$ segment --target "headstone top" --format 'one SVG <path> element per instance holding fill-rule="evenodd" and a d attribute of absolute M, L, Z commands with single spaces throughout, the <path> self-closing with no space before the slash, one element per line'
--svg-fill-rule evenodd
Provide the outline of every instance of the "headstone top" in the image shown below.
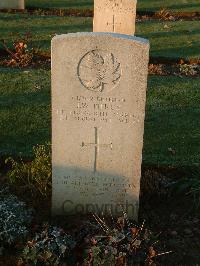
<path fill-rule="evenodd" d="M 122 33 L 126 34 L 133 35 L 135 31 L 136 8 L 137 1 L 135 0 L 94 0 L 94 10 L 93 31 L 96 32 L 107 32 Z"/>
<path fill-rule="evenodd" d="M 131 35 L 117 33 L 107 32 L 78 32 L 76 33 L 72 33 L 57 35 L 53 37 L 52 41 L 55 42 L 58 38 L 58 41 L 65 40 L 68 38 L 87 37 L 94 38 L 103 36 L 101 37 L 105 38 L 107 37 L 109 38 L 113 37 L 114 38 L 126 40 L 131 40 L 140 43 L 141 45 L 144 44 L 149 44 L 149 40 L 144 38 L 138 37 Z"/>
<path fill-rule="evenodd" d="M 95 3 L 95 8 L 101 10 L 103 7 L 103 3 L 104 5 L 104 10 L 106 9 L 110 11 L 111 9 L 114 12 L 129 12 L 134 13 L 133 4 L 133 3 L 138 1 L 133 0 L 101 0 L 101 2 L 97 0 Z"/>

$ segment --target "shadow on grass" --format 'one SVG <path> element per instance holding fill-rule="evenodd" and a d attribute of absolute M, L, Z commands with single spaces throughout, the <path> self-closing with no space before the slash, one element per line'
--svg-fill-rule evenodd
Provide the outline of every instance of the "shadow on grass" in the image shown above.
<path fill-rule="evenodd" d="M 10 94 L 6 97 L 1 97 L 1 102 L 3 105 L 4 109 L 9 108 L 14 104 L 15 107 L 17 108 L 22 106 L 30 106 L 28 107 L 35 106 L 37 103 L 38 105 L 45 104 L 49 104 L 50 100 L 50 93 L 40 90 L 42 91 L 36 92 L 32 92 L 21 94 L 18 93 L 14 94 Z"/>
<path fill-rule="evenodd" d="M 64 21 L 62 25 L 58 25 L 54 24 L 53 26 L 51 25 L 45 25 L 35 24 L 34 26 L 34 22 L 33 20 L 33 25 L 27 25 L 26 29 L 21 27 L 22 26 L 12 26 L 1 29 L 2 34 L 8 33 L 10 34 L 11 32 L 16 33 L 18 33 L 15 35 L 24 34 L 27 32 L 30 32 L 30 34 L 38 34 L 38 29 L 39 29 L 40 35 L 35 36 L 39 38 L 41 37 L 39 36 L 45 33 L 45 36 L 49 35 L 51 33 L 61 33 L 66 32 L 66 33 L 70 32 L 74 32 L 81 31 L 81 32 L 86 31 L 91 31 L 92 27 L 92 25 L 91 21 L 86 21 L 86 23 L 82 24 L 74 24 L 72 23 L 68 25 L 64 24 Z"/>
<path fill-rule="evenodd" d="M 178 167 L 193 165 L 199 167 L 200 156 L 199 151 L 199 133 L 200 123 L 199 119 L 200 113 L 200 107 L 181 107 L 183 108 L 178 107 L 171 107 L 153 108 L 147 107 L 146 113 L 145 126 L 144 140 L 143 161 L 144 165 L 180 166 Z"/>
<path fill-rule="evenodd" d="M 54 1 L 42 1 L 44 2 L 38 1 L 34 3 L 33 1 L 27 0 L 27 2 L 26 7 L 29 8 L 49 8 L 59 8 L 63 9 L 72 8 L 82 8 L 89 7 L 93 8 L 93 1 L 88 0 L 84 1 L 68 1 L 64 0 Z"/>
<path fill-rule="evenodd" d="M 153 1 L 145 0 L 142 0 L 138 1 L 138 10 L 152 11 L 156 11 L 160 10 L 164 8 L 168 10 L 182 12 L 186 11 L 187 13 L 188 9 L 190 12 L 191 10 L 196 11 L 200 11 L 200 6 L 198 2 L 198 0 L 188 0 L 190 1 L 179 0 L 175 1 L 171 0 L 164 0 L 166 1 L 158 0 L 151 0 Z"/>
<path fill-rule="evenodd" d="M 179 36 L 181 33 L 181 37 L 182 39 L 183 35 L 187 35 L 185 36 L 187 37 L 195 35 L 199 35 L 200 33 L 199 29 L 196 29 L 191 31 L 183 29 L 177 30 L 179 31 L 174 31 L 174 30 L 172 31 L 173 27 L 171 30 L 167 31 L 148 32 L 148 35 L 145 35 L 149 37 L 147 38 L 163 37 L 168 38 L 169 36 L 169 38 L 174 36 L 175 37 Z M 139 34 L 141 33 L 137 31 L 138 36 L 143 34 Z"/>
<path fill-rule="evenodd" d="M 26 105 L 19 106 L 11 108 L 7 108 L 2 111 L 0 109 L 0 116 L 1 122 L 0 129 L 1 133 L 0 146 L 0 156 L 13 156 L 15 157 L 20 156 L 29 158 L 32 157 L 32 148 L 38 144 L 43 144 L 50 141 L 51 130 L 50 127 L 51 122 L 50 107 L 44 104 L 39 105 L 35 104 L 30 106 Z"/>
<path fill-rule="evenodd" d="M 168 58 L 170 57 L 180 59 L 180 58 L 189 59 L 196 58 L 196 59 L 200 58 L 199 43 L 195 43 L 197 44 L 191 44 L 193 45 L 189 46 L 184 45 L 172 48 L 169 48 L 157 49 L 153 47 L 152 48 L 150 51 L 150 55 L 156 57 L 162 56 L 163 58 L 165 54 L 167 59 Z"/>
<path fill-rule="evenodd" d="M 170 5 L 166 8 L 168 9 L 172 9 L 174 10 L 178 9 L 179 10 L 185 8 L 183 9 L 192 8 L 197 8 L 199 13 L 200 9 L 200 3 L 194 3 L 188 4 L 184 3 L 182 4 L 176 4 Z"/>

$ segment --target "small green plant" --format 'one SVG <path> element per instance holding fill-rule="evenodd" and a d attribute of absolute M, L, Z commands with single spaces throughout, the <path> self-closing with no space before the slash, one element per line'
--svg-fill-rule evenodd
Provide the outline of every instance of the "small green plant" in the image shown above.
<path fill-rule="evenodd" d="M 95 214 L 93 216 L 97 222 L 87 222 L 80 228 L 73 229 L 73 234 L 71 235 L 67 233 L 61 228 L 51 226 L 46 224 L 36 233 L 35 237 L 28 241 L 19 258 L 18 265 L 47 265 L 51 266 L 62 265 L 98 266 L 131 266 L 144 265 L 148 266 L 157 265 L 156 261 L 158 257 L 171 253 L 171 251 L 159 253 L 156 248 L 159 234 L 157 236 L 144 227 L 144 223 L 140 226 L 131 223 L 128 219 L 126 214 L 124 212 L 124 215 L 116 220 L 112 217 L 106 222 L 104 217 L 101 217 Z"/>
<path fill-rule="evenodd" d="M 1 188 L 0 191 L 0 255 L 4 250 L 6 246 L 16 243 L 19 241 L 24 240 L 28 233 L 28 227 L 30 226 L 32 218 L 32 210 L 28 209 L 26 209 L 25 203 L 19 201 L 17 197 L 9 193 L 8 188 Z"/>
<path fill-rule="evenodd" d="M 182 64 L 179 69 L 181 74 L 188 76 L 194 76 L 198 74 L 199 70 L 200 70 L 198 65 L 196 64 L 190 64 L 192 65 L 188 64 Z"/>
<path fill-rule="evenodd" d="M 149 266 L 156 265 L 155 262 L 157 257 L 168 254 L 172 251 L 160 253 L 157 250 L 156 245 L 158 241 L 158 235 L 155 235 L 150 231 L 144 227 L 144 223 L 140 226 L 131 223 L 128 219 L 126 213 L 124 213 L 123 217 L 119 217 L 113 225 L 114 219 L 112 218 L 112 226 L 105 222 L 105 217 L 101 218 L 95 214 L 94 217 L 101 229 L 103 231 L 101 235 L 88 235 L 84 238 L 83 245 L 84 249 L 83 256 L 84 261 L 83 266 L 93 266 L 97 265 L 112 266 L 124 266 L 129 265 L 133 266 L 140 265 L 144 265 Z"/>
<path fill-rule="evenodd" d="M 46 265 L 53 266 L 60 265 L 60 261 L 64 258 L 66 258 L 72 249 L 75 247 L 76 243 L 73 239 L 69 234 L 65 233 L 63 229 L 56 227 L 49 226 L 48 224 L 45 224 L 40 232 L 38 232 L 34 238 L 30 241 L 28 241 L 19 259 L 18 265 Z"/>
<path fill-rule="evenodd" d="M 35 10 L 34 11 L 34 15 L 39 15 L 37 16 L 41 15 L 45 15 L 45 10 L 44 10 L 40 8 Z"/>
<path fill-rule="evenodd" d="M 20 189 L 20 188 L 30 192 L 32 196 L 42 195 L 46 197 L 50 195 L 51 189 L 51 158 L 50 145 L 40 145 L 33 147 L 34 159 L 30 162 L 24 162 L 21 158 L 21 161 L 19 162 L 10 157 L 10 158 L 6 159 L 6 164 L 11 164 L 11 169 L 8 171 L 7 176 L 10 184 Z"/>
<path fill-rule="evenodd" d="M 199 210 L 200 208 L 200 175 L 199 171 L 191 171 L 190 175 L 192 176 L 190 177 L 184 178 L 180 180 L 179 180 L 172 185 L 173 190 L 177 193 L 179 194 L 183 194 L 193 198 L 193 202 L 194 204 L 193 206 L 195 210 Z"/>

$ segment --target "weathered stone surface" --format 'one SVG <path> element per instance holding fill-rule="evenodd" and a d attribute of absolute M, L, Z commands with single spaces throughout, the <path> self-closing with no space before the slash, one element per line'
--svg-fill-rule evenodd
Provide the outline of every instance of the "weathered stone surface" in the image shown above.
<path fill-rule="evenodd" d="M 130 35 L 134 35 L 135 31 L 136 9 L 137 0 L 94 0 L 94 10 L 93 31 L 96 32 L 111 32 Z"/>
<path fill-rule="evenodd" d="M 137 218 L 137 213 L 139 198 L 142 151 L 147 78 L 149 45 L 147 40 L 126 35 L 107 33 L 79 33 L 56 36 L 52 39 L 52 147 L 53 179 L 53 214 L 66 214 L 80 212 L 105 212 L 111 209 L 113 215 L 118 215 L 124 207 L 130 217 Z"/>
<path fill-rule="evenodd" d="M 0 9 L 23 9 L 25 8 L 24 4 L 24 0 L 0 0 Z"/>

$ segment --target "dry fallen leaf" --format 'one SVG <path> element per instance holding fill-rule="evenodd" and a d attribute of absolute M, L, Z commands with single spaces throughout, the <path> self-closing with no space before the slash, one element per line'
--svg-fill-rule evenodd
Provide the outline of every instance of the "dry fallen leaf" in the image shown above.
<path fill-rule="evenodd" d="M 164 29 L 169 29 L 171 27 L 169 25 L 165 24 L 164 27 Z"/>

